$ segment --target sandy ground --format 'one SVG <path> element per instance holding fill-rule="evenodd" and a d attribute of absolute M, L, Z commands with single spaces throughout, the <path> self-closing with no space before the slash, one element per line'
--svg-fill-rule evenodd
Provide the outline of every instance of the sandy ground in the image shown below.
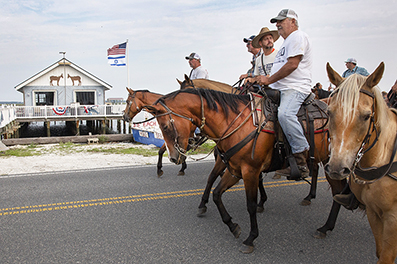
<path fill-rule="evenodd" d="M 98 168 L 156 164 L 159 156 L 144 157 L 144 156 L 129 154 L 117 154 L 97 153 L 85 152 L 90 148 L 130 148 L 131 146 L 145 148 L 152 148 L 158 150 L 155 146 L 149 146 L 140 144 L 124 143 L 112 143 L 110 144 L 101 144 L 83 145 L 73 148 L 74 151 L 67 153 L 64 151 L 53 151 L 55 144 L 42 145 L 38 145 L 37 149 L 44 154 L 36 156 L 18 157 L 0 157 L 0 176 L 20 174 L 30 173 L 51 172 L 73 170 L 80 170 Z M 163 164 L 171 163 L 167 157 L 163 157 Z M 15 146 L 9 148 L 18 148 L 25 147 L 27 146 Z M 203 155 L 196 155 L 195 157 L 203 157 Z"/>

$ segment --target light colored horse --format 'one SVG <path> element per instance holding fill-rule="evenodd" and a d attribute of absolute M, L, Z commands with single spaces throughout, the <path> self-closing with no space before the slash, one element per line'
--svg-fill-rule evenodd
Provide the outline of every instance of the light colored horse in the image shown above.
<path fill-rule="evenodd" d="M 366 212 L 376 243 L 376 254 L 378 258 L 378 263 L 394 263 L 397 255 L 397 179 L 397 170 L 393 168 L 388 172 L 387 167 L 381 167 L 397 160 L 393 153 L 396 144 L 397 120 L 396 112 L 387 106 L 377 85 L 381 79 L 384 71 L 383 61 L 370 76 L 366 77 L 355 74 L 344 79 L 327 64 L 327 70 L 329 79 L 337 88 L 331 97 L 329 107 L 329 129 L 331 141 L 331 154 L 329 162 L 325 168 L 331 178 L 337 180 L 349 178 L 350 188 L 357 198 L 366 208 Z"/>
<path fill-rule="evenodd" d="M 177 79 L 177 81 L 180 85 L 180 89 L 195 88 L 200 88 L 214 90 L 223 92 L 228 93 L 235 93 L 233 94 L 239 93 L 239 91 L 233 87 L 228 84 L 216 81 L 205 79 L 196 79 L 192 80 L 185 74 L 184 76 L 185 80 L 181 81 Z"/>

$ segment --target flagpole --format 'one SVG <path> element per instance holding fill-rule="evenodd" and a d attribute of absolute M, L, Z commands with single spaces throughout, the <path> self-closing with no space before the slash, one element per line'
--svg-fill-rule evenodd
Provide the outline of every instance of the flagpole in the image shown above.
<path fill-rule="evenodd" d="M 129 68 L 129 58 L 128 43 L 128 38 L 126 42 L 126 46 L 127 62 L 127 87 L 130 88 L 130 83 Z"/>

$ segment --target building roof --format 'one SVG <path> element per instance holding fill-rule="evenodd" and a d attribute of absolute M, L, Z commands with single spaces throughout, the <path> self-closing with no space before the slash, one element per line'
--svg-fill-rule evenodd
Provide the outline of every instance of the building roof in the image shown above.
<path fill-rule="evenodd" d="M 71 67 L 92 79 L 100 84 L 105 87 L 106 90 L 110 90 L 112 87 L 111 85 L 107 83 L 95 76 L 90 73 L 72 62 L 65 58 L 63 58 L 36 74 L 21 83 L 14 87 L 17 91 L 21 89 L 21 88 L 25 86 L 44 75 L 45 74 L 56 68 L 60 66 L 67 65 Z"/>

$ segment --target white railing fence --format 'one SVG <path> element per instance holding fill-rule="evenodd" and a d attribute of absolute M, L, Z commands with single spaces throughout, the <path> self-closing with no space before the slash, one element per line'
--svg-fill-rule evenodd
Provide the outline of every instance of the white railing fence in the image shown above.
<path fill-rule="evenodd" d="M 0 128 L 2 128 L 16 119 L 16 110 L 14 106 L 8 105 L 4 105 L 0 106 Z"/>
<path fill-rule="evenodd" d="M 65 118 L 76 117 L 74 118 L 89 117 L 87 116 L 93 117 L 97 116 L 102 118 L 105 117 L 121 118 L 123 114 L 123 110 L 125 109 L 125 104 L 109 105 L 89 105 L 71 104 L 73 105 L 63 106 L 60 105 L 56 106 L 12 106 L 0 107 L 0 128 L 5 126 L 14 120 L 23 119 L 38 119 Z"/>

